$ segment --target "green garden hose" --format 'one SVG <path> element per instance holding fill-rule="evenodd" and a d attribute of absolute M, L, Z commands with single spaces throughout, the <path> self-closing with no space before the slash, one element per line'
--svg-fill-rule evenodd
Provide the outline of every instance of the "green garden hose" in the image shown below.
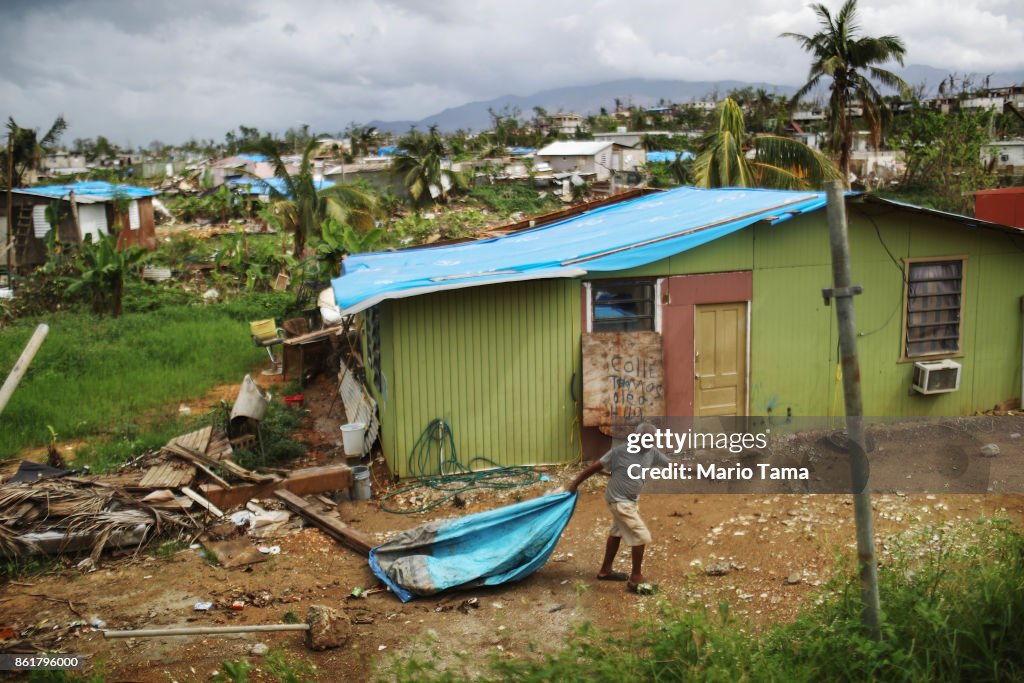
<path fill-rule="evenodd" d="M 381 499 L 381 510 L 397 514 L 413 514 L 427 511 L 471 490 L 482 489 L 510 489 L 530 485 L 542 480 L 542 473 L 530 466 L 503 466 L 483 456 L 474 457 L 466 467 L 459 461 L 451 428 L 445 420 L 435 419 L 428 424 L 414 445 L 408 459 L 408 469 L 410 476 L 418 478 L 414 484 L 388 494 Z M 396 509 L 388 506 L 387 501 L 397 496 L 404 495 L 419 489 L 429 489 L 447 494 L 440 498 L 415 509 Z"/>

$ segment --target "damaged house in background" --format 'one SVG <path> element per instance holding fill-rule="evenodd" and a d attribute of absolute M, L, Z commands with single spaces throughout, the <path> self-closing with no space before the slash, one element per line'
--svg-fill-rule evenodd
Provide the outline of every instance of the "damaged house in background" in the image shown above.
<path fill-rule="evenodd" d="M 560 463 L 603 452 L 610 440 L 601 430 L 615 415 L 826 416 L 839 414 L 835 320 L 820 291 L 832 281 L 824 193 L 743 189 L 679 188 L 588 212 L 548 225 L 482 241 L 350 256 L 332 287 L 342 313 L 362 313 L 367 384 L 380 409 L 382 447 L 392 472 L 409 476 L 408 458 L 427 425 L 439 418 L 450 424 L 460 461 L 482 455 L 501 465 Z M 858 194 L 847 197 L 854 279 L 866 285 L 857 300 L 865 414 L 895 416 L 966 415 L 1021 395 L 1024 230 Z M 919 368 L 940 363 L 949 384 L 921 386 Z"/>

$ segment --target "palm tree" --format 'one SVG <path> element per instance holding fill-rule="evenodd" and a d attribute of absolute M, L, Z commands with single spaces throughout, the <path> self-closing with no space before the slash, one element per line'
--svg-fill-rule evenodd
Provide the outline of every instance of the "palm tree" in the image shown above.
<path fill-rule="evenodd" d="M 265 155 L 274 168 L 274 177 L 280 181 L 281 189 L 267 183 L 272 201 L 271 210 L 281 223 L 281 228 L 294 234 L 293 253 L 296 260 L 302 259 L 307 237 L 314 233 L 318 234 L 325 219 L 332 217 L 342 223 L 351 223 L 359 230 L 365 232 L 373 227 L 376 202 L 372 195 L 354 186 L 341 183 L 328 187 L 320 187 L 315 183 L 311 158 L 318 147 L 317 137 L 313 136 L 306 144 L 296 172 L 292 174 L 281 156 L 277 142 L 270 137 L 264 137 L 250 147 L 251 151 Z"/>
<path fill-rule="evenodd" d="M 0 172 L 3 176 L 4 184 L 10 183 L 10 187 L 19 187 L 23 184 L 28 173 L 39 168 L 42 158 L 57 142 L 68 126 L 63 116 L 58 116 L 47 132 L 40 139 L 36 130 L 19 126 L 11 116 L 8 120 L 7 127 L 13 152 L 13 173 L 10 179 L 6 178 L 9 163 L 7 157 L 8 152 L 5 147 L 0 154 Z"/>
<path fill-rule="evenodd" d="M 729 97 L 719 105 L 717 112 L 718 126 L 706 134 L 701 141 L 697 158 L 693 164 L 693 180 L 697 187 L 760 187 L 780 189 L 802 189 L 821 186 L 826 180 L 838 178 L 838 171 L 827 156 L 793 139 L 774 135 L 748 136 L 741 107 Z M 747 158 L 747 148 L 753 148 L 753 158 Z"/>
<path fill-rule="evenodd" d="M 445 143 L 436 126 L 432 126 L 427 134 L 413 130 L 399 142 L 400 153 L 395 156 L 392 163 L 392 173 L 399 177 L 406 187 L 415 206 L 425 206 L 435 202 L 446 203 L 452 189 L 463 186 L 464 182 L 459 174 L 443 168 L 443 160 L 447 157 Z"/>
<path fill-rule="evenodd" d="M 849 110 L 852 103 L 859 101 L 876 148 L 879 142 L 883 125 L 888 122 L 889 112 L 882 96 L 870 79 L 905 93 L 910 88 L 898 75 L 877 66 L 893 60 L 902 65 L 905 49 L 902 39 L 893 35 L 885 35 L 877 38 L 859 35 L 860 29 L 856 19 L 856 0 L 847 0 L 834 17 L 823 3 L 810 5 L 818 17 L 822 30 L 811 36 L 794 33 L 782 33 L 783 37 L 795 38 L 813 58 L 807 82 L 794 94 L 793 103 L 797 102 L 817 86 L 823 77 L 831 79 L 828 121 L 829 125 L 830 149 L 838 155 L 840 172 L 845 183 L 849 180 L 850 153 L 853 141 L 853 126 Z"/>

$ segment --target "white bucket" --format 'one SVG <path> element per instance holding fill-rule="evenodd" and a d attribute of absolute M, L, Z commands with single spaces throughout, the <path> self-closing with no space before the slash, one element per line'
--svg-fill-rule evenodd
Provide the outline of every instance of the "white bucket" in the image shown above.
<path fill-rule="evenodd" d="M 370 479 L 370 472 L 368 466 L 358 465 L 352 468 L 353 480 L 351 491 L 351 496 L 352 500 L 369 500 L 372 496 L 372 483 Z"/>
<path fill-rule="evenodd" d="M 349 456 L 359 456 L 363 455 L 363 450 L 366 425 L 360 422 L 346 424 L 341 426 L 344 450 L 345 454 Z"/>

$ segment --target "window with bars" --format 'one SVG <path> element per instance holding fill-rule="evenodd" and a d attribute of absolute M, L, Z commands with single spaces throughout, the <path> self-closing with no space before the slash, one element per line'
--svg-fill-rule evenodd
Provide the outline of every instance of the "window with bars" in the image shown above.
<path fill-rule="evenodd" d="M 940 355 L 955 355 L 961 352 L 961 327 L 963 308 L 963 288 L 965 265 L 965 259 L 907 261 L 906 278 L 904 344 L 904 357 L 911 358 Z"/>
<path fill-rule="evenodd" d="M 615 282 L 595 281 L 591 283 L 592 325 L 591 332 L 618 332 L 655 331 L 655 281 L 639 281 Z"/>
<path fill-rule="evenodd" d="M 377 305 L 363 311 L 366 340 L 366 365 L 365 372 L 370 376 L 378 392 L 382 391 L 380 348 L 380 319 Z"/>

